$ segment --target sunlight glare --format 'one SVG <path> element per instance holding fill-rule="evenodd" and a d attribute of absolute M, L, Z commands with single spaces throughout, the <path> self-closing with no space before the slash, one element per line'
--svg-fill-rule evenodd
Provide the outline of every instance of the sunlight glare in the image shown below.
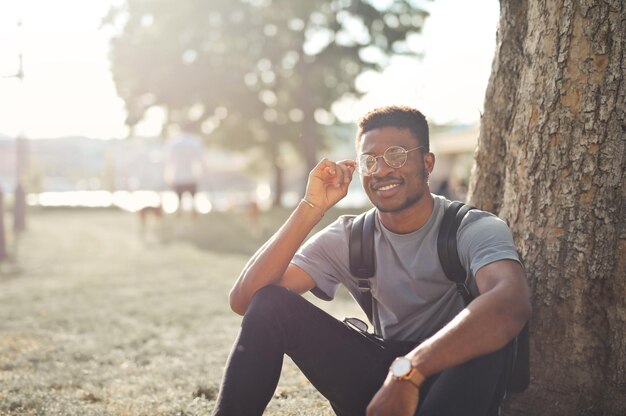
<path fill-rule="evenodd" d="M 0 79 L 0 106 L 3 116 L 0 120 L 0 133 L 15 135 L 22 130 L 28 138 L 47 138 L 71 135 L 83 135 L 101 138 L 120 138 L 126 136 L 128 130 L 124 125 L 124 104 L 116 94 L 108 64 L 108 36 L 99 28 L 101 19 L 108 10 L 112 1 L 58 0 L 53 2 L 45 0 L 1 1 L 0 6 L 1 25 L 0 34 L 0 62 L 18 62 L 17 54 L 22 53 L 24 73 L 23 85 L 16 89 L 17 79 Z M 3 76 L 8 75 L 4 63 L 0 69 Z M 23 108 L 14 104 L 20 100 L 24 102 Z M 17 28 L 18 20 L 23 23 Z M 14 45 L 5 49 L 4 45 Z"/>

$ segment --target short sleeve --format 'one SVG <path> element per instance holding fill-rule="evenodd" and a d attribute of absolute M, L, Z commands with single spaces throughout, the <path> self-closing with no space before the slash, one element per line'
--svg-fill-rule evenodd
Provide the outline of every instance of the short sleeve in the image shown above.
<path fill-rule="evenodd" d="M 504 221 L 492 214 L 486 212 L 473 210 L 469 212 L 463 221 L 459 230 L 458 239 L 459 255 L 461 261 L 467 270 L 471 270 L 471 274 L 475 276 L 479 269 L 491 263 L 501 260 L 513 260 L 521 263 L 510 230 Z"/>

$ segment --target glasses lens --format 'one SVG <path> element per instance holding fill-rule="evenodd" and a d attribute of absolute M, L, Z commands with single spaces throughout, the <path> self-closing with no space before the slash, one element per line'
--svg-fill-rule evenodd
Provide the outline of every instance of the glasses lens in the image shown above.
<path fill-rule="evenodd" d="M 368 324 L 363 321 L 357 318 L 345 318 L 344 321 L 345 322 L 351 325 L 358 330 L 362 332 L 367 332 L 368 328 Z"/>
<path fill-rule="evenodd" d="M 399 168 L 403 166 L 407 159 L 407 151 L 403 148 L 398 146 L 394 146 L 387 149 L 384 154 L 384 159 L 387 164 L 391 167 L 395 168 Z"/>
<path fill-rule="evenodd" d="M 375 170 L 376 164 L 376 158 L 370 155 L 362 154 L 359 158 L 359 170 L 360 174 L 365 175 L 369 175 Z"/>

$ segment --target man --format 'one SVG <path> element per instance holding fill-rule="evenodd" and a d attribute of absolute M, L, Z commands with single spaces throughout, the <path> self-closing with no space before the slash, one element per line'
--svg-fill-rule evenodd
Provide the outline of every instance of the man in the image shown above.
<path fill-rule="evenodd" d="M 183 196 L 186 192 L 190 195 L 192 202 L 192 214 L 195 219 L 197 215 L 194 198 L 197 190 L 197 184 L 204 171 L 204 161 L 203 157 L 204 151 L 203 145 L 198 137 L 184 130 L 182 135 L 175 137 L 168 142 L 165 151 L 164 177 L 166 182 L 176 194 L 178 199 L 178 215 L 180 216 L 182 209 Z"/>
<path fill-rule="evenodd" d="M 229 360 L 214 414 L 221 415 L 260 415 L 271 398 L 280 375 L 283 354 L 288 354 L 339 415 L 447 415 L 496 415 L 503 396 L 510 356 L 509 342 L 519 332 L 531 313 L 527 283 L 507 226 L 495 216 L 481 211 L 470 211 L 459 228 L 458 239 L 459 257 L 470 274 L 470 287 L 477 296 L 466 308 L 453 283 L 445 277 L 437 256 L 436 239 L 444 208 L 450 201 L 430 193 L 427 179 L 435 164 L 435 156 L 429 152 L 428 126 L 421 112 L 407 107 L 386 107 L 372 111 L 360 120 L 356 140 L 357 162 L 323 160 L 310 172 L 305 196 L 283 226 L 248 262 L 230 293 L 230 305 L 235 312 L 244 315 L 241 329 Z M 320 310 L 298 295 L 310 290 L 331 299 L 339 283 L 356 295 L 356 281 L 349 271 L 348 242 L 352 217 L 341 217 L 302 246 L 304 240 L 326 211 L 345 196 L 353 174 L 358 168 L 364 189 L 377 211 L 375 238 L 376 272 L 372 289 L 375 328 L 382 341 L 366 336 Z"/>

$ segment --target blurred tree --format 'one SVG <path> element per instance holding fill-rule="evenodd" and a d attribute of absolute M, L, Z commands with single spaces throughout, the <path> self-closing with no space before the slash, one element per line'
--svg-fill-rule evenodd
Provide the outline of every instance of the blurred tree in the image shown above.
<path fill-rule="evenodd" d="M 112 149 L 108 148 L 105 153 L 103 165 L 100 174 L 100 180 L 102 184 L 102 188 L 110 192 L 116 192 L 116 167 L 114 161 Z"/>
<path fill-rule="evenodd" d="M 7 253 L 6 244 L 5 232 L 4 221 L 4 212 L 5 208 L 4 199 L 4 194 L 2 189 L 0 186 L 0 262 L 6 259 L 8 255 Z"/>
<path fill-rule="evenodd" d="M 531 354 L 531 385 L 525 393 L 512 396 L 507 405 L 505 415 L 626 415 L 626 409 L 626 127 L 626 90 L 624 86 L 626 43 L 626 1 L 557 1 L 540 0 L 532 2 L 502 2 L 496 54 L 487 92 L 469 198 L 472 204 L 497 213 L 509 223 L 524 261 L 532 291 L 533 315 L 530 326 Z"/>
<path fill-rule="evenodd" d="M 111 62 L 118 93 L 125 101 L 128 112 L 127 124 L 134 127 L 154 105 L 166 110 L 164 128 L 191 120 L 204 135 L 212 134 L 216 142 L 234 149 L 261 148 L 263 156 L 276 171 L 275 178 L 281 179 L 281 148 L 286 143 L 293 146 L 305 158 L 307 173 L 317 162 L 317 152 L 322 144 L 323 130 L 334 122 L 332 105 L 342 97 L 360 95 L 355 86 L 355 79 L 366 70 L 379 70 L 386 65 L 391 54 L 418 55 L 409 45 L 422 28 L 427 13 L 411 0 L 368 1 L 364 0 L 225 0 L 172 2 L 165 0 L 128 0 L 125 4 L 112 9 L 104 22 L 116 28 L 116 36 L 112 39 Z M 279 180 L 275 187 L 275 202 L 279 204 L 282 185 Z"/>

